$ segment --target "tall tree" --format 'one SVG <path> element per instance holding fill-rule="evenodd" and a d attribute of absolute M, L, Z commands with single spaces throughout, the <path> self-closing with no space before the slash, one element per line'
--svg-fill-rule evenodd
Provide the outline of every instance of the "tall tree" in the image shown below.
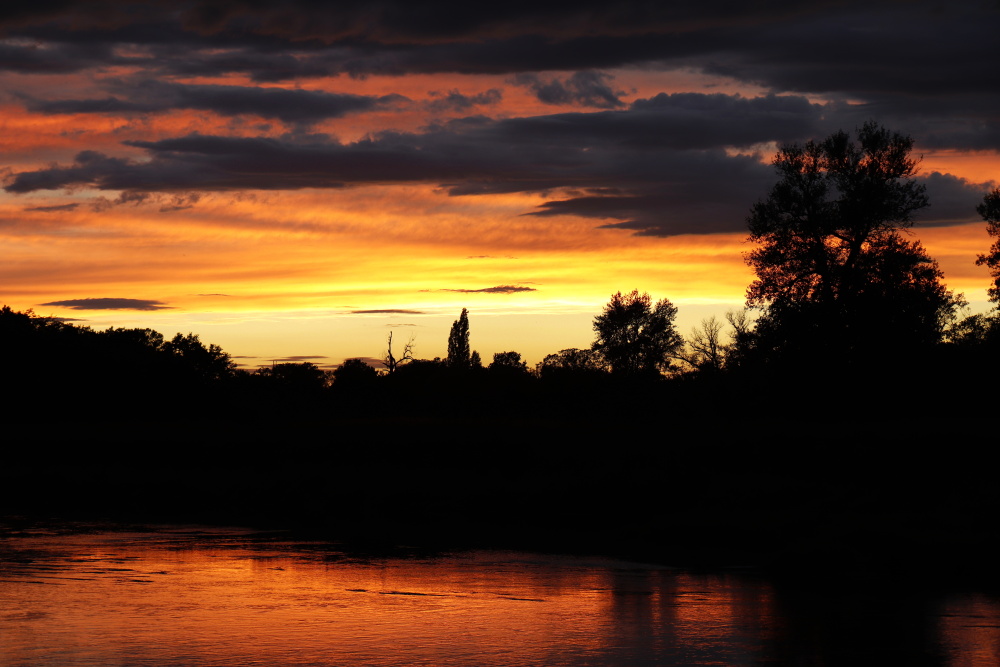
<path fill-rule="evenodd" d="M 454 322 L 451 328 L 448 341 L 447 362 L 450 367 L 461 369 L 468 369 L 471 365 L 470 331 L 467 309 L 463 308 L 460 315 L 459 319 Z"/>
<path fill-rule="evenodd" d="M 671 361 L 683 344 L 683 340 L 673 325 L 678 310 L 665 298 L 654 305 L 649 294 L 635 290 L 628 295 L 614 294 L 601 315 L 595 318 L 593 326 L 597 336 L 592 348 L 602 355 L 614 373 L 627 375 L 648 374 L 652 375 L 669 369 Z"/>
<path fill-rule="evenodd" d="M 754 205 L 748 218 L 751 240 L 759 245 L 745 257 L 757 276 L 747 290 L 748 304 L 764 311 L 757 324 L 758 342 L 766 353 L 808 345 L 814 353 L 828 354 L 831 350 L 856 351 L 863 346 L 877 350 L 936 341 L 961 300 L 943 287 L 941 270 L 918 241 L 905 240 L 902 233 L 913 225 L 915 213 L 929 204 L 924 187 L 914 179 L 917 161 L 910 156 L 914 140 L 869 121 L 857 133 L 857 142 L 842 130 L 819 142 L 782 146 L 773 162 L 780 178 L 766 199 Z"/>
<path fill-rule="evenodd" d="M 983 202 L 977 206 L 977 211 L 987 223 L 987 230 L 990 235 L 997 238 L 987 254 L 979 255 L 976 262 L 977 265 L 986 265 L 990 270 L 993 284 L 988 290 L 990 300 L 1000 305 L 1000 188 L 997 188 L 985 195 Z"/>

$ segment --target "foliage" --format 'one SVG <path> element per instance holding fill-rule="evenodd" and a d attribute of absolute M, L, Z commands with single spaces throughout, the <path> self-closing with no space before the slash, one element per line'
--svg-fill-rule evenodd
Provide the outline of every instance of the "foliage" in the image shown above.
<path fill-rule="evenodd" d="M 879 348 L 936 342 L 961 300 L 941 285 L 942 272 L 917 241 L 905 240 L 900 233 L 912 226 L 914 213 L 929 204 L 923 187 L 914 180 L 916 161 L 910 157 L 913 140 L 868 121 L 858 132 L 857 143 L 845 132 L 838 132 L 821 141 L 782 147 L 773 161 L 780 178 L 766 199 L 754 205 L 748 218 L 750 240 L 759 244 L 745 259 L 757 274 L 747 291 L 748 305 L 764 310 L 757 326 L 758 344 L 770 354 L 799 345 L 854 350 L 863 345 Z"/>
<path fill-rule="evenodd" d="M 377 370 L 363 360 L 358 358 L 352 358 L 346 360 L 333 371 L 334 382 L 341 385 L 364 384 L 375 380 L 378 375 Z"/>
<path fill-rule="evenodd" d="M 987 230 L 990 235 L 997 238 L 987 254 L 979 255 L 976 261 L 976 265 L 984 265 L 989 268 L 994 285 L 988 289 L 989 299 L 995 303 L 1000 304 L 1000 188 L 997 188 L 985 195 L 982 203 L 977 206 L 977 211 L 987 223 Z"/>
<path fill-rule="evenodd" d="M 526 364 L 522 359 L 520 353 L 513 351 L 506 351 L 493 354 L 493 361 L 489 364 L 488 369 L 491 373 L 498 373 L 512 375 L 521 374 L 525 375 L 529 372 Z"/>
<path fill-rule="evenodd" d="M 593 326 L 597 336 L 592 348 L 605 359 L 613 372 L 621 375 L 657 374 L 670 368 L 672 358 L 676 357 L 683 344 L 683 338 L 675 331 L 674 320 L 678 310 L 665 298 L 654 305 L 649 294 L 635 290 L 628 295 L 614 294 L 601 315 L 595 318 Z"/>
<path fill-rule="evenodd" d="M 536 371 L 541 378 L 552 378 L 572 376 L 598 375 L 606 372 L 607 366 L 602 356 L 593 349 L 568 348 L 546 356 L 538 365 Z"/>
<path fill-rule="evenodd" d="M 945 332 L 945 341 L 952 346 L 971 347 L 992 346 L 1000 341 L 1000 314 L 984 314 L 980 313 L 968 315 L 954 322 Z"/>
<path fill-rule="evenodd" d="M 170 341 L 163 344 L 163 350 L 169 355 L 180 361 L 179 367 L 186 372 L 191 372 L 201 379 L 209 381 L 218 380 L 231 376 L 236 367 L 229 354 L 223 351 L 220 346 L 213 344 L 207 346 L 202 343 L 197 334 L 190 333 L 186 335 L 178 333 Z"/>
<path fill-rule="evenodd" d="M 254 372 L 255 376 L 265 379 L 274 385 L 286 391 L 303 392 L 315 392 L 324 389 L 326 385 L 326 375 L 324 371 L 311 362 L 289 363 L 278 363 L 259 368 Z"/>
<path fill-rule="evenodd" d="M 460 315 L 459 319 L 454 322 L 451 328 L 448 340 L 447 362 L 450 367 L 457 369 L 468 369 L 471 365 L 470 335 L 468 313 L 467 309 L 463 308 Z"/>

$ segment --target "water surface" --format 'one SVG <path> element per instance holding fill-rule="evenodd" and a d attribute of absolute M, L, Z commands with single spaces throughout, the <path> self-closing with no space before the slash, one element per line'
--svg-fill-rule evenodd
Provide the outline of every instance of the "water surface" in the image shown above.
<path fill-rule="evenodd" d="M 295 541 L 238 530 L 176 527 L 151 530 L 34 530 L 9 533 L 0 540 L 0 665 L 209 665 L 232 664 L 303 665 L 660 665 L 915 664 L 969 666 L 1000 664 L 1000 603 L 986 594 L 934 595 L 859 581 L 857 590 L 779 586 L 747 573 L 699 574 L 664 567 L 604 559 L 498 552 L 479 552 L 428 556 L 404 551 L 393 556 L 358 555 L 330 543 Z"/>

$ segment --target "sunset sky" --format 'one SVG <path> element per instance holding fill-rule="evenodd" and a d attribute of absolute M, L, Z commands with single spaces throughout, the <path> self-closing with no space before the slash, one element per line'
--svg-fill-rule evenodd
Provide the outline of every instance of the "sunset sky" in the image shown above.
<path fill-rule="evenodd" d="M 418 358 L 444 357 L 449 326 L 464 306 L 470 310 L 472 347 L 488 362 L 496 351 L 518 350 L 532 365 L 551 352 L 592 343 L 591 321 L 614 292 L 636 289 L 676 303 L 682 334 L 706 316 L 741 306 L 751 274 L 744 264 L 747 212 L 776 180 L 770 161 L 777 146 L 856 128 L 869 118 L 914 137 L 931 206 L 920 213 L 914 233 L 940 263 L 950 288 L 964 293 L 975 311 L 984 311 L 988 273 L 972 263 L 991 244 L 974 206 L 1000 181 L 1000 60 L 996 43 L 997 3 L 832 2 L 587 2 L 563 3 L 233 2 L 33 2 L 0 14 L 0 104 L 3 188 L 0 199 L 0 303 L 96 327 L 151 327 L 166 335 L 191 332 L 220 345 L 247 368 L 276 361 L 311 361 L 327 368 L 349 357 L 380 358 L 390 330 L 398 342 L 413 338 Z"/>

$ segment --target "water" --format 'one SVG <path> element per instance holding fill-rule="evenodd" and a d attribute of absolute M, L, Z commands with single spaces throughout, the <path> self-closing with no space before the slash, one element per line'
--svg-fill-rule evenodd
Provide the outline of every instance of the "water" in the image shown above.
<path fill-rule="evenodd" d="M 336 545 L 265 538 L 246 531 L 176 527 L 133 532 L 32 530 L 0 537 L 0 665 L 478 665 L 556 666 L 913 664 L 971 666 L 1000 664 L 1000 601 L 984 594 L 928 594 L 896 587 L 881 590 L 868 579 L 853 589 L 778 586 L 748 574 L 697 574 L 662 567 L 602 559 L 491 552 L 427 556 L 364 557 L 339 550 Z"/>

